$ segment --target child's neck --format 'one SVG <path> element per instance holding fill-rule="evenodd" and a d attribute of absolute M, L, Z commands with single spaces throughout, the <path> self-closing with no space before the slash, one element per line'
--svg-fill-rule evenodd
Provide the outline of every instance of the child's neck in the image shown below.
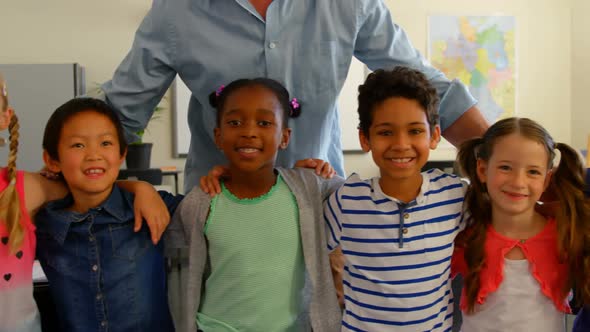
<path fill-rule="evenodd" d="M 92 194 L 72 192 L 73 201 L 74 203 L 67 209 L 80 213 L 85 213 L 92 208 L 98 207 L 106 201 L 110 195 L 111 191 L 106 192 L 108 193 L 102 193 L 94 195 Z"/>
<path fill-rule="evenodd" d="M 254 172 L 244 172 L 238 169 L 233 169 L 230 167 L 231 178 L 224 182 L 227 189 L 235 196 L 241 199 L 246 198 L 255 198 L 263 195 L 270 191 L 270 190 L 276 182 L 277 176 L 273 168 L 266 169 Z"/>
<path fill-rule="evenodd" d="M 408 203 L 412 201 L 417 197 L 420 192 L 423 180 L 422 176 L 419 172 L 417 175 L 406 179 L 393 179 L 386 176 L 382 175 L 379 180 L 379 184 L 383 193 L 389 196 L 397 199 L 405 203 Z"/>
<path fill-rule="evenodd" d="M 497 232 L 509 238 L 516 239 L 527 239 L 534 236 L 542 230 L 546 223 L 546 218 L 534 210 L 528 211 L 524 213 L 513 215 L 501 212 L 496 209 L 492 208 L 492 225 Z"/>

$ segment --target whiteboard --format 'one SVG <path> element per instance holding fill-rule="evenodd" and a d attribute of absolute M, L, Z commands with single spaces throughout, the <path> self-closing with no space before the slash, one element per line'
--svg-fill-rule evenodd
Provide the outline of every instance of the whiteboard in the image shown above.
<path fill-rule="evenodd" d="M 362 151 L 359 141 L 357 128 L 359 123 L 357 110 L 358 104 L 358 86 L 362 84 L 370 70 L 360 61 L 353 57 L 348 74 L 338 99 L 337 104 L 339 109 L 341 132 L 341 141 L 343 151 Z"/>
<path fill-rule="evenodd" d="M 339 109 L 341 132 L 342 151 L 362 151 L 358 138 L 357 130 L 358 122 L 357 108 L 358 86 L 363 83 L 369 72 L 368 68 L 353 56 L 348 74 L 338 99 L 337 104 Z M 185 157 L 188 153 L 190 142 L 190 132 L 187 121 L 187 115 L 189 103 L 192 95 L 189 89 L 177 75 L 172 85 L 173 103 L 172 107 L 174 116 L 173 120 L 174 126 L 174 157 Z"/>
<path fill-rule="evenodd" d="M 177 75 L 172 85 L 172 102 L 174 130 L 174 157 L 178 158 L 187 156 L 189 150 L 190 140 L 190 130 L 188 124 L 188 108 L 191 96 L 191 92 L 178 75 Z"/>

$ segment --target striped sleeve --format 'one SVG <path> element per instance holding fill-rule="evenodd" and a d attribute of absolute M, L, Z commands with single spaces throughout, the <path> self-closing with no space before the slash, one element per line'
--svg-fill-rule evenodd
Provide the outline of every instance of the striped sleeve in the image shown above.
<path fill-rule="evenodd" d="M 329 198 L 325 201 L 324 206 L 324 218 L 326 230 L 327 242 L 328 249 L 332 251 L 340 245 L 340 239 L 342 231 L 342 215 L 341 208 L 339 203 L 339 199 L 340 189 L 335 192 L 331 194 Z"/>

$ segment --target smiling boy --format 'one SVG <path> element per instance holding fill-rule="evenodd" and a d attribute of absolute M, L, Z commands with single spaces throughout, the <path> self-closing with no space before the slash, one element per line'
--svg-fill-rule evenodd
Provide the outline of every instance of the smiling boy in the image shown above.
<path fill-rule="evenodd" d="M 337 192 L 331 195 L 325 206 L 324 214 L 327 228 L 328 248 L 332 250 L 341 249 L 345 260 L 343 279 L 345 308 L 341 331 L 449 331 L 452 325 L 453 303 L 449 274 L 454 239 L 461 227 L 464 185 L 457 177 L 435 170 L 420 173 L 428 158 L 430 150 L 436 148 L 440 137 L 437 112 L 438 98 L 435 90 L 420 72 L 408 68 L 398 67 L 390 71 L 378 70 L 369 75 L 365 83 L 359 87 L 359 138 L 364 152 L 371 152 L 373 160 L 379 168 L 380 176 L 363 181 L 354 173 Z"/>

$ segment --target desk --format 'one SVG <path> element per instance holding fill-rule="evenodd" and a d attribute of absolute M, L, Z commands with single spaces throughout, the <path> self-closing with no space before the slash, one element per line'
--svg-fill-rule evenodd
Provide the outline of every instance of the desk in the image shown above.
<path fill-rule="evenodd" d="M 162 169 L 162 176 L 173 176 L 174 180 L 175 194 L 179 194 L 178 181 L 178 174 L 182 172 L 183 171 L 178 169 L 176 170 L 168 170 Z"/>
<path fill-rule="evenodd" d="M 139 180 L 148 182 L 154 185 L 162 185 L 162 178 L 165 176 L 172 176 L 174 180 L 175 195 L 179 193 L 178 174 L 183 171 L 179 169 L 172 169 L 165 167 L 160 168 L 140 169 L 120 169 L 118 179 Z"/>

